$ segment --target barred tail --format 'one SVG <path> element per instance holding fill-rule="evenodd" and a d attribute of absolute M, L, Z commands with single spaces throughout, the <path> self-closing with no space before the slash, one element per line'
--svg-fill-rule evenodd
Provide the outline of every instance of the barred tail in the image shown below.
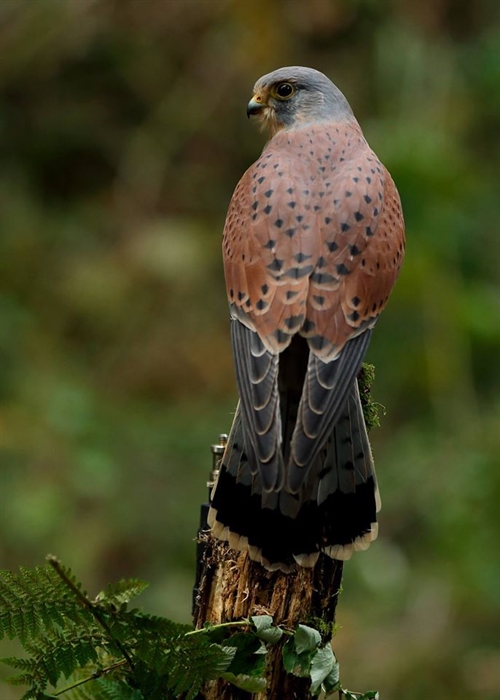
<path fill-rule="evenodd" d="M 252 470 L 245 452 L 241 415 L 237 410 L 222 463 L 217 483 L 214 488 L 208 521 L 215 536 L 228 542 L 235 550 L 248 551 L 250 557 L 270 570 L 290 571 L 297 566 L 314 566 L 321 551 L 335 559 L 348 560 L 354 551 L 366 549 L 377 536 L 376 512 L 381 509 L 371 451 L 362 411 L 357 381 L 352 387 L 340 416 L 325 444 L 310 468 L 301 491 L 297 494 L 289 493 L 284 486 L 278 490 L 265 491 L 258 470 Z"/>

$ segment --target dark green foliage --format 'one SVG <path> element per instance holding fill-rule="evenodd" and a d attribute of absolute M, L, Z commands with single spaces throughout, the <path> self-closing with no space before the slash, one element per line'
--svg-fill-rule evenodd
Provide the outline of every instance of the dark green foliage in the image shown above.
<path fill-rule="evenodd" d="M 176 624 L 163 618 L 148 616 L 136 610 L 118 615 L 112 626 L 113 635 L 122 640 L 130 651 L 134 659 L 134 679 L 138 686 L 147 691 L 146 697 L 161 699 L 167 690 L 172 690 L 174 694 L 187 693 L 187 698 L 194 698 L 205 680 L 216 678 L 228 668 L 236 650 L 212 642 L 206 634 L 191 635 L 192 627 Z"/>
<path fill-rule="evenodd" d="M 310 690 L 313 695 L 318 696 L 323 692 L 328 696 L 334 692 L 338 692 L 341 700 L 378 700 L 379 696 L 377 691 L 370 691 L 365 694 L 349 691 L 343 688 L 340 682 L 339 664 L 329 642 L 323 642 L 320 632 L 312 627 L 299 624 L 294 634 L 290 636 L 283 648 L 283 661 L 285 669 L 290 673 L 299 677 L 310 678 L 311 683 Z"/>
<path fill-rule="evenodd" d="M 255 633 L 258 638 L 267 643 L 274 644 L 280 640 L 283 634 L 283 630 L 273 625 L 273 618 L 269 615 L 251 616 L 251 621 L 255 628 Z"/>
<path fill-rule="evenodd" d="M 144 700 L 144 696 L 141 691 L 118 679 L 100 678 L 89 682 L 70 691 L 65 696 L 70 700 Z"/>
<path fill-rule="evenodd" d="M 28 656 L 2 658 L 2 662 L 19 671 L 18 675 L 8 679 L 11 684 L 29 686 L 21 700 L 48 700 L 63 695 L 71 700 L 194 700 L 205 681 L 221 678 L 250 693 L 264 691 L 266 686 L 265 676 L 267 645 L 279 644 L 285 634 L 288 638 L 283 647 L 283 661 L 286 672 L 311 679 L 311 693 L 341 691 L 352 698 L 339 684 L 339 665 L 328 642 L 324 642 L 319 630 L 300 624 L 293 633 L 275 626 L 271 616 L 263 615 L 194 630 L 189 626 L 175 623 L 165 618 L 146 614 L 137 609 L 127 610 L 127 603 L 148 585 L 136 579 L 123 580 L 108 586 L 92 602 L 72 573 L 53 557 L 48 557 L 49 565 L 33 569 L 21 568 L 19 574 L 0 570 L 0 635 L 18 639 Z M 367 694 L 366 699 L 376 696 Z"/>
<path fill-rule="evenodd" d="M 181 694 L 188 700 L 192 700 L 205 680 L 217 677 L 228 669 L 237 651 L 235 646 L 223 646 L 213 642 L 208 634 L 193 634 L 189 626 L 176 624 L 163 618 L 146 615 L 138 610 L 127 611 L 128 601 L 147 586 L 139 580 L 124 580 L 106 588 L 94 601 L 90 600 L 75 577 L 56 560 L 50 559 L 50 565 L 33 569 L 21 568 L 18 574 L 6 571 L 0 572 L 0 634 L 18 639 L 29 656 L 25 658 L 9 657 L 2 661 L 21 672 L 9 681 L 16 685 L 29 685 L 22 699 L 53 697 L 47 688 L 56 688 L 63 678 L 67 680 L 66 687 L 76 700 L 80 698 L 133 700 L 174 698 Z M 254 635 L 247 635 L 260 647 L 261 643 Z M 81 682 L 92 686 L 90 691 L 82 688 Z"/>
<path fill-rule="evenodd" d="M 343 689 L 339 700 L 379 700 L 379 693 L 376 691 L 369 691 L 366 693 L 362 694 L 351 691 Z"/>
<path fill-rule="evenodd" d="M 288 672 L 300 677 L 309 677 L 311 681 L 311 692 L 318 695 L 322 691 L 332 691 L 340 689 L 338 663 L 334 655 L 330 643 L 322 644 L 321 636 L 318 630 L 304 625 L 298 625 L 296 632 L 287 642 L 283 649 L 283 660 L 285 668 Z"/>
<path fill-rule="evenodd" d="M 23 645 L 43 635 L 57 634 L 57 630 L 74 625 L 91 625 L 93 618 L 89 611 L 84 608 L 64 582 L 50 566 L 31 569 L 21 567 L 18 574 L 7 571 L 0 571 L 0 638 L 6 635 L 11 639 L 17 636 Z"/>
<path fill-rule="evenodd" d="M 128 603 L 132 598 L 137 596 L 148 587 L 148 583 L 135 579 L 124 579 L 115 584 L 109 584 L 104 591 L 98 594 L 95 601 L 103 605 L 118 606 Z"/>

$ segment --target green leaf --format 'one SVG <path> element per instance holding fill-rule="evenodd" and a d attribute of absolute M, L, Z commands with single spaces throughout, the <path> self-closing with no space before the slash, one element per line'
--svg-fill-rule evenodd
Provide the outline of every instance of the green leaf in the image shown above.
<path fill-rule="evenodd" d="M 310 674 L 311 680 L 311 692 L 314 694 L 318 694 L 324 681 L 331 673 L 337 665 L 337 677 L 338 675 L 338 664 L 332 650 L 330 644 L 328 644 L 318 649 L 312 658 Z"/>
<path fill-rule="evenodd" d="M 258 638 L 264 642 L 268 644 L 273 645 L 279 642 L 283 635 L 283 630 L 277 626 L 273 626 L 257 634 Z"/>
<path fill-rule="evenodd" d="M 239 651 L 252 654 L 261 648 L 261 643 L 255 635 L 243 632 L 238 633 L 234 634 L 224 642 L 224 646 L 229 647 L 235 647 Z"/>
<path fill-rule="evenodd" d="M 283 635 L 283 630 L 278 627 L 273 625 L 273 620 L 272 616 L 266 615 L 259 616 L 254 616 L 250 618 L 255 628 L 255 633 L 259 639 L 269 644 L 275 644 L 280 640 Z"/>
<path fill-rule="evenodd" d="M 339 665 L 336 659 L 331 672 L 324 680 L 322 685 L 327 695 L 340 689 L 339 676 Z"/>
<path fill-rule="evenodd" d="M 259 615 L 257 616 L 252 616 L 250 619 L 254 626 L 257 632 L 270 628 L 273 624 L 273 617 L 269 615 Z"/>
<path fill-rule="evenodd" d="M 305 652 L 298 655 L 293 636 L 287 642 L 284 646 L 282 651 L 282 655 L 284 667 L 287 672 L 300 677 L 309 677 L 310 673 L 311 662 L 312 656 L 311 652 Z"/>
<path fill-rule="evenodd" d="M 300 624 L 299 624 L 294 635 L 295 647 L 298 654 L 307 651 L 312 651 L 318 647 L 321 643 L 321 635 L 316 629 Z"/>
<path fill-rule="evenodd" d="M 288 672 L 300 677 L 308 677 L 310 674 L 312 659 L 321 642 L 321 634 L 315 629 L 305 625 L 299 624 L 295 633 L 291 639 L 287 642 L 283 648 L 283 660 L 285 668 Z"/>
<path fill-rule="evenodd" d="M 266 687 L 266 678 L 252 676 L 241 674 L 236 675 L 233 673 L 227 672 L 222 674 L 221 673 L 221 678 L 231 683 L 242 690 L 252 693 L 262 692 Z"/>
<path fill-rule="evenodd" d="M 265 667 L 265 648 L 257 637 L 253 634 L 245 633 L 241 632 L 234 635 L 225 641 L 225 646 L 230 648 L 235 647 L 236 652 L 227 670 L 234 675 L 239 675 L 260 676 L 263 672 Z M 262 647 L 264 651 L 262 655 Z"/>

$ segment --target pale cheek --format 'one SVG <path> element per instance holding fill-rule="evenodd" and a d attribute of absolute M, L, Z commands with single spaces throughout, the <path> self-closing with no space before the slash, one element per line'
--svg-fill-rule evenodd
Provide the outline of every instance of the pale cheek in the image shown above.
<path fill-rule="evenodd" d="M 283 128 L 283 124 L 277 120 L 276 112 L 274 108 L 270 106 L 268 106 L 260 113 L 258 117 L 260 124 L 262 130 L 267 130 L 272 138 L 277 132 Z"/>

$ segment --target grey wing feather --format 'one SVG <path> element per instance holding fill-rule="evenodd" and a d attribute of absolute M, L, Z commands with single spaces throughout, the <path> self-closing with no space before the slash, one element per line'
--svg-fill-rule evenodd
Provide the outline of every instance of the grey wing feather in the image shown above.
<path fill-rule="evenodd" d="M 337 421 L 344 406 L 348 393 L 359 370 L 371 336 L 371 330 L 368 330 L 348 341 L 338 358 L 326 363 L 312 353 L 310 354 L 303 392 L 299 407 L 297 423 L 293 434 L 290 461 L 288 467 L 288 488 L 293 494 L 300 490 L 310 466 L 324 447 L 329 433 Z"/>
<path fill-rule="evenodd" d="M 357 381 L 355 381 L 352 387 L 340 416 L 335 426 L 328 448 L 325 464 L 328 470 L 323 472 L 318 484 L 317 501 L 320 505 L 331 493 L 340 492 L 344 494 L 355 493 L 357 487 L 367 482 L 370 477 L 374 478 L 376 486 L 375 472 L 371 450 L 362 409 Z"/>
<path fill-rule="evenodd" d="M 271 490 L 278 487 L 281 481 L 283 470 L 281 451 L 281 422 L 279 414 L 278 381 L 278 356 L 271 353 L 265 348 L 258 335 L 234 318 L 231 322 L 231 335 L 238 387 L 240 395 L 244 442 L 252 467 L 260 469 L 264 490 Z"/>

